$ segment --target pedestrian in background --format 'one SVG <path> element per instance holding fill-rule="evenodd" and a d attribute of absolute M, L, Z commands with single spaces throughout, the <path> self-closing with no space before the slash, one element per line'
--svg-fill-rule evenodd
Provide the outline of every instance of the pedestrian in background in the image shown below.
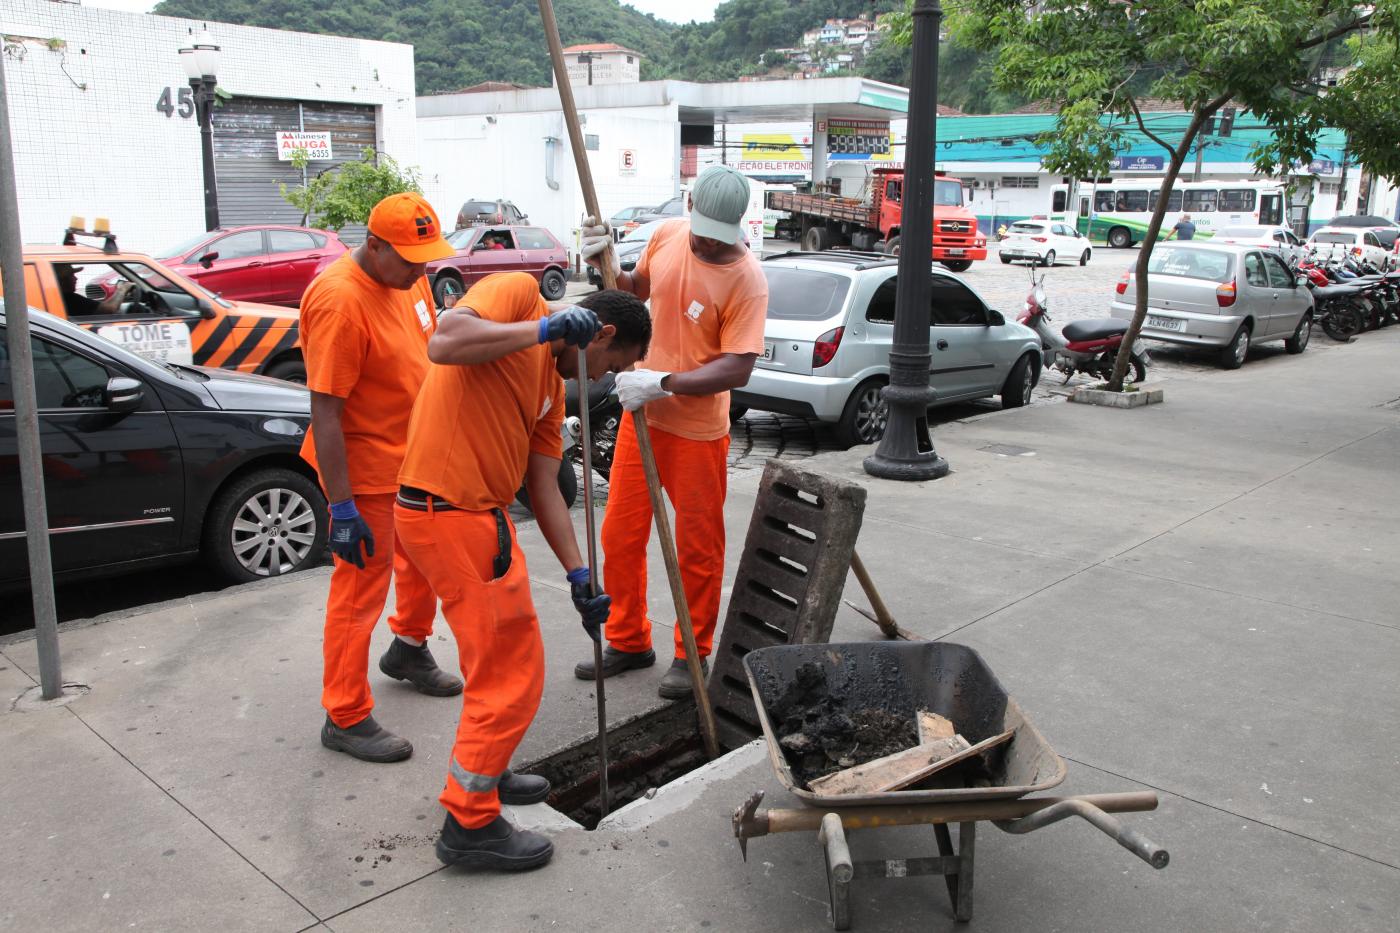
<path fill-rule="evenodd" d="M 1174 234 L 1178 240 L 1185 241 L 1189 241 L 1193 239 L 1197 229 L 1196 225 L 1192 222 L 1189 214 L 1183 214 L 1179 220 L 1173 227 L 1171 232 L 1166 239 L 1169 239 Z"/>
<path fill-rule="evenodd" d="M 751 194 L 747 177 L 730 167 L 712 166 L 698 177 L 689 196 L 690 216 L 664 223 L 649 240 L 633 272 L 621 272 L 608 224 L 586 218 L 581 252 L 589 263 L 601 269 L 604 254 L 610 257 L 619 288 L 649 302 L 654 336 L 642 369 L 619 374 L 615 383 L 623 407 L 632 412 L 645 405 L 660 482 L 675 508 L 676 546 L 702 668 L 711 652 L 723 580 L 725 537 L 723 510 L 726 496 L 729 437 L 729 390 L 745 386 L 762 349 L 769 288 L 758 261 L 741 240 L 741 223 Z M 605 677 L 655 664 L 647 606 L 647 549 L 654 516 L 632 418 L 624 417 L 618 432 L 602 534 L 604 578 L 614 602 L 602 670 Z M 675 655 L 657 690 L 661 697 L 676 700 L 692 692 L 679 625 L 674 630 Z M 577 663 L 574 674 L 585 681 L 595 679 L 593 659 Z"/>
<path fill-rule="evenodd" d="M 377 724 L 367 674 L 371 637 L 385 606 L 392 576 L 396 608 L 388 623 L 395 637 L 379 663 L 382 672 L 433 696 L 454 696 L 462 691 L 462 680 L 439 669 L 427 646 L 436 613 L 436 596 L 396 540 L 393 508 L 413 404 L 428 368 L 427 345 L 436 327 L 432 292 L 425 274 L 426 263 L 453 255 L 431 206 L 419 194 L 402 193 L 383 199 L 370 213 L 366 242 L 328 267 L 309 286 L 300 307 L 300 331 L 311 398 L 312 426 L 300 453 L 316 470 L 331 507 L 330 540 L 334 561 L 324 626 L 322 703 L 327 713 L 321 736 L 323 746 L 369 762 L 395 762 L 411 756 L 412 744 Z"/>

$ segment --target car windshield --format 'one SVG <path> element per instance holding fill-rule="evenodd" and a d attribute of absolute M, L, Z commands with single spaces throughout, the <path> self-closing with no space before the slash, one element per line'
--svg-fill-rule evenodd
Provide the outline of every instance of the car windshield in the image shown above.
<path fill-rule="evenodd" d="M 1231 252 L 1204 250 L 1158 245 L 1150 257 L 1148 268 L 1149 273 L 1187 277 L 1224 283 L 1229 281 L 1232 271 Z"/>
<path fill-rule="evenodd" d="M 498 211 L 496 202 L 480 201 L 469 201 L 464 204 L 461 213 L 469 215 L 486 214 L 494 214 Z"/>
<path fill-rule="evenodd" d="M 1313 235 L 1312 240 L 1315 243 L 1342 244 L 1351 245 L 1357 243 L 1356 234 L 1335 232 L 1319 232 Z"/>
<path fill-rule="evenodd" d="M 156 254 L 157 258 L 168 259 L 182 257 L 199 245 L 210 239 L 211 233 L 205 232 L 188 238 L 171 247 Z"/>
<path fill-rule="evenodd" d="M 1010 232 L 1014 233 L 1033 234 L 1038 234 L 1044 232 L 1044 228 L 1041 224 L 1021 222 L 1016 222 L 1010 228 Z"/>
<path fill-rule="evenodd" d="M 479 228 L 472 228 L 468 227 L 457 231 L 445 238 L 454 249 L 464 249 L 469 245 L 471 240 L 477 233 Z"/>
<path fill-rule="evenodd" d="M 935 194 L 935 206 L 963 206 L 963 190 L 961 182 L 952 180 L 940 180 L 936 183 Z"/>
<path fill-rule="evenodd" d="M 622 242 L 645 242 L 649 240 L 656 231 L 665 222 L 661 221 L 653 221 L 640 226 L 631 231 L 622 238 Z"/>
<path fill-rule="evenodd" d="M 1239 227 L 1229 227 L 1221 228 L 1218 235 L 1222 237 L 1255 239 L 1272 237 L 1269 228 L 1257 226 L 1241 226 Z"/>
<path fill-rule="evenodd" d="M 44 329 L 63 334 L 76 342 L 96 342 L 101 345 L 102 351 L 121 363 L 138 370 L 153 367 L 165 370 L 172 370 L 172 365 L 157 359 L 140 356 L 93 330 L 82 328 L 66 320 L 58 318 L 43 311 L 30 307 L 29 316 L 31 323 L 41 325 L 31 331 L 41 336 Z M 0 315 L 4 315 L 5 309 L 3 300 L 0 300 Z M 3 331 L 5 321 L 0 319 L 0 331 Z"/>
<path fill-rule="evenodd" d="M 769 320 L 824 320 L 837 314 L 842 306 L 849 288 L 849 279 L 839 275 L 781 266 L 765 265 L 763 270 L 768 283 L 769 297 L 767 316 Z"/>

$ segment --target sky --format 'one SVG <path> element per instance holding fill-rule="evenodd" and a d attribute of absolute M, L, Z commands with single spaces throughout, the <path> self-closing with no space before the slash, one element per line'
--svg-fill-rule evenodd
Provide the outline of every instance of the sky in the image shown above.
<path fill-rule="evenodd" d="M 715 8 L 723 0 L 622 0 L 638 10 L 675 22 L 687 22 L 693 20 L 703 22 L 712 20 Z M 159 0 L 83 0 L 84 5 L 135 12 L 148 12 Z"/>

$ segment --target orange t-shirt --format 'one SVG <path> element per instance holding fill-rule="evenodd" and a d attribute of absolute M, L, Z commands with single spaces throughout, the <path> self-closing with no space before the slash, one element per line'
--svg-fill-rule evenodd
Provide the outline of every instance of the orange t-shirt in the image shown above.
<path fill-rule="evenodd" d="M 309 285 L 300 306 L 300 331 L 310 391 L 345 399 L 342 422 L 352 494 L 374 494 L 398 491 L 397 477 L 403 458 L 412 406 L 428 368 L 427 343 L 436 326 L 431 288 L 425 276 L 408 291 L 390 288 L 373 281 L 347 252 L 324 271 Z M 314 438 L 309 431 L 300 455 L 316 469 Z"/>
<path fill-rule="evenodd" d="M 762 354 L 768 295 L 767 282 L 757 258 L 750 253 L 734 263 L 718 265 L 702 261 L 692 253 L 689 243 L 690 223 L 682 219 L 666 223 L 650 238 L 636 269 L 650 281 L 650 309 L 653 331 L 649 352 L 642 367 L 664 372 L 688 372 L 725 354 Z M 648 420 L 654 427 L 689 439 L 707 441 L 729 434 L 729 392 L 708 396 L 671 396 L 647 404 Z"/>
<path fill-rule="evenodd" d="M 413 410 L 400 484 L 421 488 L 464 510 L 479 511 L 508 506 L 521 484 L 531 452 L 558 459 L 562 456 L 561 433 L 566 392 L 548 344 L 541 344 L 480 365 L 431 365 Z M 471 310 L 484 320 L 502 323 L 537 321 L 549 312 L 536 280 L 526 272 L 491 274 L 472 287 L 449 314 Z"/>

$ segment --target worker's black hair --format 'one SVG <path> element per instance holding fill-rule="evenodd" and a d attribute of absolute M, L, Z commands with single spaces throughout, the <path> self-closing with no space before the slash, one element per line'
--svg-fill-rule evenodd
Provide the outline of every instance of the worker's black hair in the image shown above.
<path fill-rule="evenodd" d="M 644 303 L 631 293 L 615 289 L 595 292 L 581 299 L 577 304 L 594 312 L 602 323 L 613 325 L 616 330 L 613 339 L 614 346 L 639 348 L 641 357 L 645 357 L 648 351 L 652 330 L 650 315 Z"/>

